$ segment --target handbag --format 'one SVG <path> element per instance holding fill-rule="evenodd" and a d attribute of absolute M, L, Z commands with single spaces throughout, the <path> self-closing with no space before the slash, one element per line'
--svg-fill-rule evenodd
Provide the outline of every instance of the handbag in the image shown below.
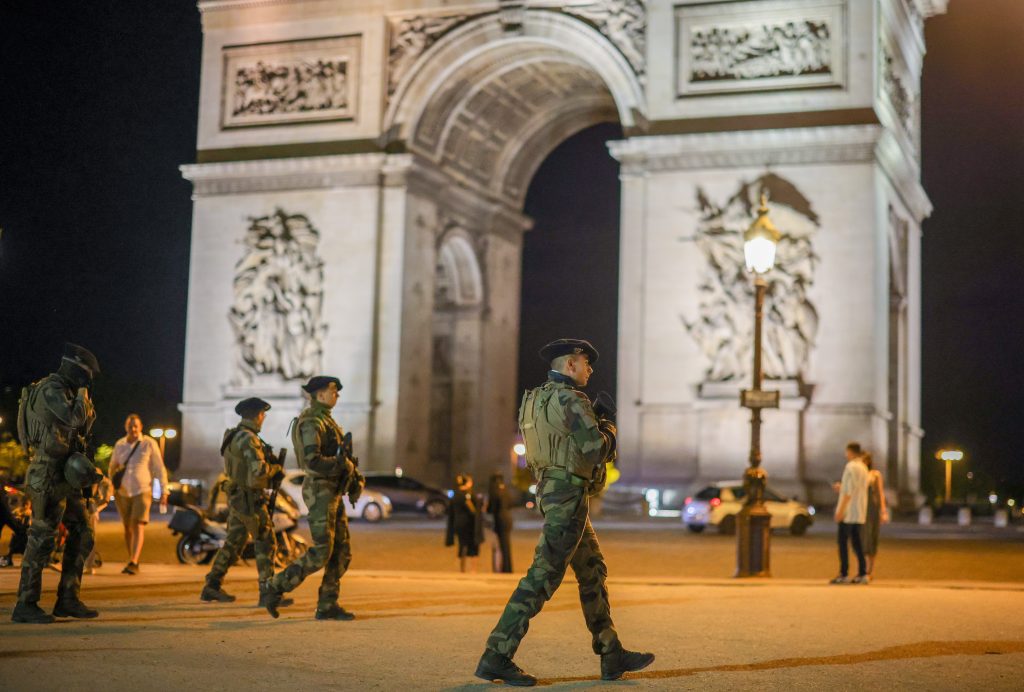
<path fill-rule="evenodd" d="M 141 441 L 141 438 L 133 446 L 128 456 L 124 461 L 120 469 L 110 478 L 115 492 L 119 490 L 125 473 L 127 468 L 128 463 L 134 454 Z"/>

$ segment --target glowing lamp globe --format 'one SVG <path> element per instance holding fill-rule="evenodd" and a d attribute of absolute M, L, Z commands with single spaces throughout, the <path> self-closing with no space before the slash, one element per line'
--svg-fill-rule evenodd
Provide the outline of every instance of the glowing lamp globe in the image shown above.
<path fill-rule="evenodd" d="M 757 218 L 744 234 L 744 256 L 747 270 L 760 274 L 767 272 L 774 266 L 777 244 L 780 238 L 781 234 L 768 217 L 768 209 L 765 196 L 763 193 Z"/>

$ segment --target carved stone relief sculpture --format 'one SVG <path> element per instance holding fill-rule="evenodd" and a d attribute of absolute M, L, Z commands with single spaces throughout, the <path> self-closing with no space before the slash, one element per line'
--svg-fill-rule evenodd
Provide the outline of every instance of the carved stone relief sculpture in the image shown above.
<path fill-rule="evenodd" d="M 817 259 L 811 243 L 820 222 L 809 201 L 791 182 L 769 172 L 751 183 L 741 182 L 738 191 L 720 207 L 698 186 L 696 193 L 700 216 L 694 239 L 707 261 L 707 268 L 699 286 L 699 314 L 691 320 L 683 318 L 686 329 L 699 345 L 709 361 L 706 377 L 708 381 L 737 381 L 749 377 L 752 360 L 753 287 L 744 265 L 743 234 L 755 217 L 761 191 L 767 193 L 772 218 L 782 234 L 777 250 L 775 268 L 766 276 L 769 283 L 763 328 L 763 357 L 765 376 L 770 379 L 803 379 L 818 328 L 818 314 L 809 297 Z"/>
<path fill-rule="evenodd" d="M 590 22 L 604 35 L 608 38 L 623 55 L 638 76 L 646 75 L 646 31 L 647 13 L 644 0 L 601 0 L 581 5 L 564 5 L 564 11 L 569 14 L 580 17 Z"/>
<path fill-rule="evenodd" d="M 309 40 L 228 47 L 224 49 L 224 90 L 222 124 L 223 128 L 320 120 L 353 119 L 356 115 L 360 39 L 357 35 Z"/>
<path fill-rule="evenodd" d="M 708 6 L 677 8 L 678 92 L 680 96 L 728 92 L 832 86 L 841 86 L 845 79 L 845 16 L 840 5 L 810 6 L 801 12 L 799 8 L 786 12 L 738 12 L 734 3 L 717 14 L 709 14 Z M 739 9 L 752 4 L 740 2 Z"/>
<path fill-rule="evenodd" d="M 390 24 L 390 39 L 388 63 L 388 96 L 392 95 L 403 78 L 419 57 L 443 35 L 469 18 L 465 13 L 453 15 L 421 15 L 393 18 Z"/>
<path fill-rule="evenodd" d="M 322 321 L 323 285 L 323 263 L 317 252 L 319 233 L 305 215 L 288 213 L 277 208 L 272 215 L 251 218 L 244 240 L 245 252 L 235 267 L 234 300 L 229 315 L 238 350 L 235 384 L 248 384 L 258 375 L 276 374 L 288 380 L 309 378 L 320 370 L 326 326 Z"/>
<path fill-rule="evenodd" d="M 890 51 L 883 45 L 878 53 L 881 63 L 880 67 L 882 76 L 881 85 L 882 90 L 892 107 L 901 125 L 912 136 L 914 132 L 914 112 L 916 97 L 907 85 Z"/>

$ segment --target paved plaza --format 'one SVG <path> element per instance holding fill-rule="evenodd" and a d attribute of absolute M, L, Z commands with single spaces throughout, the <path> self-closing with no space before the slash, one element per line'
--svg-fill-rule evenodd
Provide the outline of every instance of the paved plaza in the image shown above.
<path fill-rule="evenodd" d="M 550 687 L 570 689 L 604 686 L 653 689 L 861 689 L 870 685 L 892 689 L 1019 689 L 1024 650 L 1019 618 L 1024 609 L 1023 557 L 1018 532 L 951 539 L 907 529 L 910 538 L 890 538 L 877 580 L 871 586 L 827 586 L 835 565 L 828 526 L 805 538 L 777 536 L 773 542 L 774 579 L 741 582 L 728 578 L 732 538 L 690 534 L 669 523 L 607 521 L 597 525 L 612 574 L 609 584 L 616 626 L 628 646 L 656 652 L 655 664 L 619 683 L 601 683 L 571 578 L 533 623 L 516 661 Z M 519 575 L 454 574 L 455 555 L 443 548 L 439 523 L 396 521 L 376 526 L 354 523 L 355 568 L 343 580 L 342 603 L 358 615 L 354 622 L 317 622 L 312 617 L 318 582 L 313 578 L 295 592 L 297 602 L 275 621 L 257 607 L 255 567 L 238 565 L 224 586 L 240 598 L 235 604 L 205 604 L 197 601 L 205 568 L 173 564 L 167 527 L 154 523 L 140 576 L 121 576 L 115 521 L 103 521 L 99 536 L 109 560 L 96 576 L 86 576 L 83 597 L 102 612 L 99 619 L 42 626 L 14 625 L 8 619 L 17 584 L 16 570 L 0 570 L 0 688 L 13 690 L 92 689 L 379 689 L 488 689 L 471 675 L 485 639 Z M 515 544 L 517 570 L 525 569 L 534 531 L 521 521 Z M 44 602 L 52 597 L 57 574 L 47 573 Z M 809 575 L 791 574 L 819 563 Z"/>

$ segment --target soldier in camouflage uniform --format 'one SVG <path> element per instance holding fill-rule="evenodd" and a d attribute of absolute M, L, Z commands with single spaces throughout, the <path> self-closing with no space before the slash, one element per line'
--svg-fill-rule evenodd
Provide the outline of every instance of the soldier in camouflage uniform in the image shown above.
<path fill-rule="evenodd" d="M 242 419 L 237 427 L 225 431 L 221 449 L 228 481 L 227 487 L 229 511 L 225 544 L 217 552 L 200 597 L 202 601 L 232 602 L 236 598 L 222 590 L 221 585 L 226 572 L 236 562 L 250 535 L 253 537 L 261 594 L 266 591 L 265 585 L 273 576 L 273 563 L 276 546 L 266 490 L 281 479 L 283 472 L 270 447 L 258 436 L 270 404 L 260 398 L 248 398 L 238 403 L 234 410 Z M 265 606 L 262 594 L 260 606 Z"/>
<path fill-rule="evenodd" d="M 84 562 L 94 546 L 94 533 L 89 523 L 83 489 L 94 481 L 95 468 L 82 453 L 85 449 L 85 440 L 95 420 L 95 411 L 88 391 L 94 377 L 99 373 L 98 360 L 89 350 L 67 343 L 59 370 L 23 390 L 17 422 L 22 445 L 30 450 L 31 460 L 26 476 L 25 488 L 33 509 L 22 567 L 17 601 L 11 617 L 14 622 L 31 623 L 50 623 L 57 617 L 94 618 L 99 612 L 86 606 L 79 598 Z M 49 563 L 54 549 L 57 530 L 62 521 L 67 529 L 61 575 L 57 591 L 57 600 L 52 616 L 40 608 L 42 572 Z"/>
<path fill-rule="evenodd" d="M 315 616 L 317 620 L 352 620 L 355 616 L 338 604 L 340 580 L 350 564 L 351 554 L 348 522 L 342 498 L 346 493 L 354 505 L 364 485 L 363 478 L 346 454 L 343 443 L 344 433 L 331 414 L 342 386 L 337 377 L 315 376 L 303 388 L 311 397 L 311 403 L 292 424 L 292 440 L 299 466 L 306 472 L 303 482 L 303 498 L 308 508 L 308 521 L 313 544 L 304 555 L 275 576 L 268 584 L 263 595 L 267 610 L 275 618 L 279 616 L 277 608 L 282 605 L 283 594 L 294 589 L 313 572 L 324 569 Z"/>
<path fill-rule="evenodd" d="M 537 679 L 521 670 L 512 660 L 529 626 L 529 621 L 555 593 L 570 565 L 576 575 L 584 617 L 591 633 L 593 651 L 601 656 L 602 679 L 619 679 L 623 673 L 643 669 L 655 659 L 653 654 L 626 651 L 621 645 L 611 620 L 606 581 L 607 569 L 588 515 L 589 497 L 603 489 L 606 463 L 615 459 L 615 427 L 609 420 L 596 417 L 590 401 L 578 388 L 586 385 L 599 354 L 586 340 L 560 339 L 545 346 L 539 354 L 550 366 L 547 383 L 524 394 L 519 417 L 520 428 L 527 449 L 526 457 L 537 478 L 537 501 L 545 521 L 531 567 L 519 583 L 488 639 L 476 671 L 477 677 L 522 686 L 536 685 Z"/>

